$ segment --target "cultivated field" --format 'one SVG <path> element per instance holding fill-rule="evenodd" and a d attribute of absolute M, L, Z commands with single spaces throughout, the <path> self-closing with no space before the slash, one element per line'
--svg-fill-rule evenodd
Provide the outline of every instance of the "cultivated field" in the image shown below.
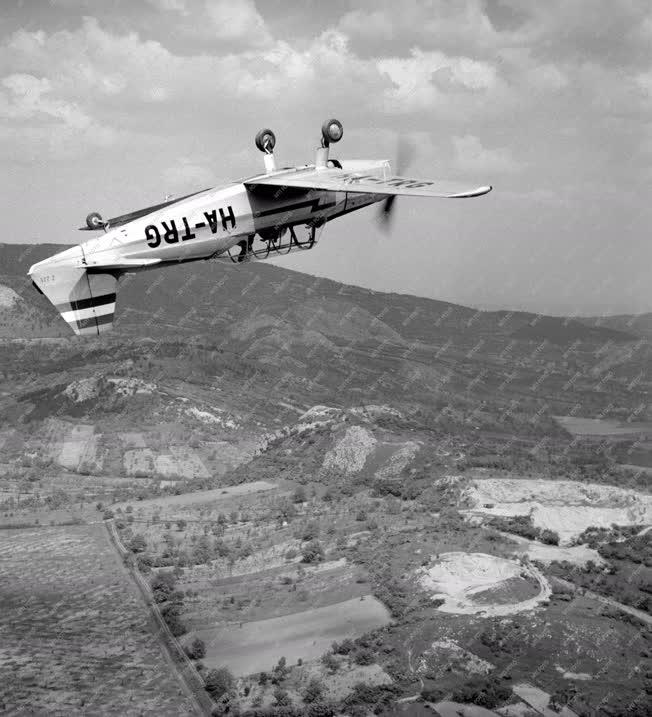
<path fill-rule="evenodd" d="M 194 715 L 193 703 L 185 694 L 153 633 L 146 607 L 110 544 L 103 525 L 88 525 L 0 531 L 0 713 L 8 715 L 44 714 L 53 715 Z"/>
<path fill-rule="evenodd" d="M 358 636 L 389 623 L 389 615 L 385 607 L 370 595 L 325 607 L 311 609 L 275 618 L 245 623 L 239 625 L 200 630 L 195 633 L 206 642 L 207 652 L 204 662 L 211 666 L 227 665 L 235 675 L 245 675 L 266 670 L 271 670 L 281 657 L 285 657 L 289 664 L 294 664 L 299 659 L 310 660 L 318 657 L 328 650 L 333 642 Z"/>
<path fill-rule="evenodd" d="M 652 422 L 626 422 L 613 419 L 589 418 L 570 416 L 554 416 L 555 420 L 564 428 L 574 435 L 579 436 L 611 437 L 620 438 L 627 436 L 652 437 Z"/>

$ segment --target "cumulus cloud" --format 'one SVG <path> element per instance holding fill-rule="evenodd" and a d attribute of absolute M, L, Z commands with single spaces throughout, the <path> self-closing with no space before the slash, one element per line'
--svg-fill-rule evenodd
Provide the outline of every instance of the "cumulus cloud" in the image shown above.
<path fill-rule="evenodd" d="M 414 48 L 408 58 L 395 57 L 378 60 L 377 65 L 380 72 L 387 75 L 391 80 L 393 87 L 385 92 L 387 110 L 398 112 L 411 112 L 432 109 L 445 103 L 447 94 L 461 91 L 480 92 L 493 88 L 496 84 L 496 71 L 490 64 L 473 60 L 466 57 L 448 57 L 440 52 L 425 52 Z"/>
<path fill-rule="evenodd" d="M 477 136 L 466 135 L 459 137 L 453 137 L 452 141 L 455 151 L 455 165 L 463 172 L 477 172 L 489 176 L 496 173 L 517 171 L 520 167 L 507 148 L 491 149 L 484 147 Z"/>
<path fill-rule="evenodd" d="M 207 14 L 212 23 L 212 31 L 218 41 L 235 41 L 244 42 L 248 45 L 258 46 L 267 45 L 273 40 L 262 16 L 258 11 L 253 0 L 206 0 L 205 6 Z"/>

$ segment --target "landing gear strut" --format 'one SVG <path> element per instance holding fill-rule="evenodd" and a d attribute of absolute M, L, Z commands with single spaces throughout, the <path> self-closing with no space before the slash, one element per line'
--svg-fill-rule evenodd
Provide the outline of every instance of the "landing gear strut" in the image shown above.
<path fill-rule="evenodd" d="M 281 233 L 260 239 L 266 244 L 265 248 L 254 250 L 252 245 L 256 234 L 249 235 L 246 239 L 241 240 L 237 245 L 241 250 L 236 256 L 232 255 L 230 249 L 226 252 L 233 263 L 238 263 L 252 259 L 267 259 L 271 252 L 281 255 L 285 255 L 296 249 L 305 250 L 313 248 L 317 241 L 317 231 L 325 224 L 323 220 L 305 225 L 308 231 L 308 238 L 302 241 L 298 238 L 294 226 L 287 227 L 290 236 L 289 241 L 282 242 Z"/>

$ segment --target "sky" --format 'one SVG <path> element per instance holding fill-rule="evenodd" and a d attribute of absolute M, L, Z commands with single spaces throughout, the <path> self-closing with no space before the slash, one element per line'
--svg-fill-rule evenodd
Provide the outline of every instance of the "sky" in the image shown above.
<path fill-rule="evenodd" d="M 492 194 L 472 200 L 399 198 L 389 233 L 380 231 L 374 206 L 328 224 L 316 249 L 282 261 L 286 267 L 378 290 L 414 294 L 484 308 L 526 309 L 543 313 L 582 315 L 652 312 L 652 201 L 652 6 L 648 0 L 547 0 L 375 0 L 367 2 L 301 0 L 3 0 L 0 15 L 0 241 L 77 243 L 83 238 L 76 230 L 91 210 L 110 216 L 262 171 L 262 157 L 252 142 L 258 128 L 271 127 L 275 131 L 277 163 L 284 165 L 313 162 L 323 120 L 334 117 L 343 122 L 344 136 L 331 155 L 343 158 L 395 158 L 399 137 L 407 139 L 417 150 L 404 173 L 417 177 L 494 185 Z"/>

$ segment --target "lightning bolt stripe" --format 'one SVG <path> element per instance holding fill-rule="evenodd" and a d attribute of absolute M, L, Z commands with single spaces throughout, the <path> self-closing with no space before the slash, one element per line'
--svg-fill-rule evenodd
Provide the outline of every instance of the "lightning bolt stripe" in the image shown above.
<path fill-rule="evenodd" d="M 310 208 L 311 212 L 321 211 L 336 206 L 336 202 L 334 201 L 325 203 L 320 205 L 320 197 L 317 198 L 279 207 L 258 211 L 253 213 L 253 217 L 257 218 L 274 215 L 305 208 Z"/>

